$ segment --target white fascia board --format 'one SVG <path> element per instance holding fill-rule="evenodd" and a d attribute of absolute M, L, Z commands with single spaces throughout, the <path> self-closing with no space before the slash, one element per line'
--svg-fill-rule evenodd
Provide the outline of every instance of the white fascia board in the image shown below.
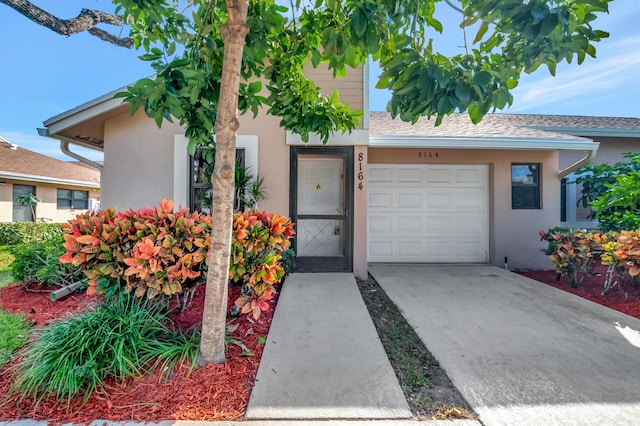
<path fill-rule="evenodd" d="M 329 146 L 344 146 L 365 145 L 369 145 L 369 130 L 357 129 L 349 133 L 341 134 L 343 133 L 337 133 L 330 136 L 326 144 L 323 144 L 321 138 L 316 134 L 311 134 L 308 143 L 303 142 L 300 136 L 289 131 L 286 131 L 286 145 L 297 145 L 320 146 L 324 145 Z"/>
<path fill-rule="evenodd" d="M 7 179 L 29 181 L 47 183 L 65 185 L 75 186 L 79 186 L 98 189 L 100 188 L 100 183 L 83 181 L 72 180 L 68 179 L 54 178 L 43 176 L 25 174 L 8 172 L 0 172 L 0 179 Z"/>
<path fill-rule="evenodd" d="M 123 102 L 123 98 L 114 98 L 114 95 L 126 89 L 127 88 L 121 88 L 116 90 L 57 115 L 48 119 L 43 122 L 44 126 L 48 129 L 50 135 L 54 135 L 70 127 L 77 125 L 94 117 L 119 107 Z"/>
<path fill-rule="evenodd" d="M 582 151 L 598 149 L 600 143 L 586 140 L 533 139 L 472 137 L 468 138 L 453 137 L 449 138 L 441 137 L 431 138 L 425 137 L 403 136 L 371 136 L 369 142 L 369 147 L 402 148 L 421 148 L 425 147 L 434 148 L 481 149 L 537 150 L 577 150 Z"/>
<path fill-rule="evenodd" d="M 576 128 L 554 127 L 548 127 L 526 126 L 527 127 L 538 130 L 553 132 L 577 136 L 590 136 L 619 137 L 640 138 L 640 129 L 615 129 L 593 128 Z"/>

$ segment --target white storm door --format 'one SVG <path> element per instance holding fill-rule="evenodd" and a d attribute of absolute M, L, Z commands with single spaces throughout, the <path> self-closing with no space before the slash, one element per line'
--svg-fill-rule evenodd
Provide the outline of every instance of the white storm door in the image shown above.
<path fill-rule="evenodd" d="M 335 216 L 342 216 L 344 212 L 344 185 L 343 180 L 344 160 L 339 157 L 330 157 L 306 156 L 300 155 L 298 159 L 297 228 L 297 256 L 344 256 L 344 220 Z"/>

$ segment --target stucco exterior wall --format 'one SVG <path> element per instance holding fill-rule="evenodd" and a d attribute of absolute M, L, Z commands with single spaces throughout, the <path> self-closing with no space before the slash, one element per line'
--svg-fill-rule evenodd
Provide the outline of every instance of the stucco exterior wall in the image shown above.
<path fill-rule="evenodd" d="M 539 240 L 538 231 L 559 225 L 560 216 L 560 188 L 558 174 L 558 154 L 553 151 L 530 151 L 427 149 L 414 149 L 368 148 L 368 163 L 395 163 L 422 164 L 426 163 L 441 164 L 489 164 L 490 184 L 489 198 L 490 208 L 489 214 L 490 232 L 490 263 L 500 266 L 504 266 L 504 258 L 508 257 L 509 268 L 550 268 L 549 261 L 540 250 L 545 247 Z M 513 210 L 511 204 L 511 165 L 515 162 L 533 162 L 542 164 L 541 185 L 541 210 Z M 438 152 L 438 158 L 418 155 L 426 151 Z"/>
<path fill-rule="evenodd" d="M 106 122 L 105 126 L 105 164 L 102 177 L 102 208 L 111 207 L 121 210 L 132 208 L 149 207 L 158 203 L 164 198 L 174 199 L 174 168 L 177 163 L 188 162 L 187 152 L 175 151 L 175 135 L 184 135 L 184 129 L 177 125 L 165 122 L 159 130 L 153 120 L 146 117 L 141 111 L 132 117 L 125 113 Z M 289 152 L 285 142 L 285 131 L 279 127 L 279 119 L 262 113 L 255 120 L 251 114 L 240 117 L 239 135 L 258 135 L 258 174 L 264 178 L 264 188 L 268 195 L 268 199 L 260 203 L 259 208 L 288 215 L 289 166 Z"/>
<path fill-rule="evenodd" d="M 12 183 L 3 180 L 4 184 L 0 184 L 0 222 L 12 222 L 13 202 L 12 198 L 13 194 Z"/>
<path fill-rule="evenodd" d="M 625 152 L 636 152 L 640 151 L 640 140 L 636 138 L 622 138 L 600 137 L 588 137 L 591 139 L 600 143 L 594 162 L 599 163 L 606 163 L 611 165 L 621 161 L 627 161 L 621 154 Z M 565 151 L 560 151 L 559 158 L 559 165 L 561 169 L 573 164 L 585 156 L 585 152 Z"/>
<path fill-rule="evenodd" d="M 148 118 L 141 110 L 132 117 L 127 113 L 119 115 L 105 123 L 104 168 L 102 173 L 101 208 L 115 207 L 118 211 L 133 208 L 150 207 L 160 202 L 164 198 L 173 199 L 174 157 L 174 135 L 184 133 L 180 126 L 166 121 L 160 130 L 153 120 Z"/>

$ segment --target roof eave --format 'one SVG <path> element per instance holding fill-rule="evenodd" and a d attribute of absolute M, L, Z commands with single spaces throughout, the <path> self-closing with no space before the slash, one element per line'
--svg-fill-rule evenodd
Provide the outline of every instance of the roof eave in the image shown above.
<path fill-rule="evenodd" d="M 43 176 L 24 174 L 20 173 L 6 172 L 2 171 L 0 174 L 0 179 L 8 179 L 28 181 L 46 183 L 66 185 L 75 186 L 79 186 L 97 189 L 101 188 L 100 187 L 100 183 L 75 180 L 58 178 L 54 178 Z"/>
<path fill-rule="evenodd" d="M 86 121 L 99 115 L 117 108 L 123 103 L 122 98 L 114 98 L 114 95 L 126 89 L 126 87 L 123 87 L 71 109 L 48 119 L 43 122 L 48 131 L 48 135 L 54 135 L 66 129 Z"/>
<path fill-rule="evenodd" d="M 640 138 L 640 129 L 603 128 L 586 128 L 564 127 L 529 126 L 524 126 L 532 129 L 565 134 L 576 136 L 600 136 L 619 137 Z"/>
<path fill-rule="evenodd" d="M 369 142 L 369 147 L 406 148 L 442 148 L 471 149 L 499 149 L 522 150 L 570 150 L 589 151 L 598 149 L 599 143 L 588 139 L 578 140 L 546 139 L 520 138 L 469 137 L 431 137 L 409 136 L 385 136 L 371 135 Z"/>

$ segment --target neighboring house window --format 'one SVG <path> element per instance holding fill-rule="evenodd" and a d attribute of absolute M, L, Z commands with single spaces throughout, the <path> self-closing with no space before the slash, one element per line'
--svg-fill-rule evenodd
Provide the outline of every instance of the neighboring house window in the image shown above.
<path fill-rule="evenodd" d="M 541 163 L 512 163 L 511 168 L 512 202 L 512 209 L 540 209 L 540 173 Z"/>
<path fill-rule="evenodd" d="M 13 222 L 26 222 L 33 221 L 33 216 L 32 211 L 30 206 L 26 205 L 18 205 L 16 202 L 16 198 L 20 196 L 25 195 L 31 194 L 36 195 L 36 186 L 13 184 Z"/>
<path fill-rule="evenodd" d="M 65 189 L 57 189 L 57 209 L 74 210 L 86 210 L 89 208 L 88 201 L 88 191 L 75 190 Z"/>

